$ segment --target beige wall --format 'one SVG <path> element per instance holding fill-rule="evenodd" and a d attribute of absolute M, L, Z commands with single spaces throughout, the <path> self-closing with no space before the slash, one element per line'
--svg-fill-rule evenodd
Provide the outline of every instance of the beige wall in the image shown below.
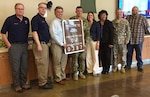
<path fill-rule="evenodd" d="M 23 3 L 25 6 L 25 13 L 24 15 L 28 17 L 31 21 L 31 19 L 37 12 L 37 6 L 39 2 L 44 2 L 47 0 L 0 0 L 1 1 L 0 6 L 0 13 L 1 11 L 0 18 L 0 30 L 2 26 L 5 19 L 9 16 L 13 14 L 14 14 L 14 7 L 15 3 Z M 74 15 L 75 15 L 75 10 L 76 6 L 80 5 L 80 0 L 52 0 L 53 4 L 53 7 L 51 11 L 48 11 L 48 15 L 47 20 L 49 24 L 50 22 L 54 17 L 53 10 L 56 6 L 62 6 L 64 9 L 64 19 L 66 19 Z M 116 16 L 114 14 L 115 10 L 116 6 L 117 8 L 117 0 L 96 0 L 97 13 L 101 10 L 103 9 L 107 10 L 109 14 L 108 18 L 111 20 Z M 97 15 L 96 13 L 95 16 L 97 20 Z M 83 15 L 86 17 L 86 14 Z"/>

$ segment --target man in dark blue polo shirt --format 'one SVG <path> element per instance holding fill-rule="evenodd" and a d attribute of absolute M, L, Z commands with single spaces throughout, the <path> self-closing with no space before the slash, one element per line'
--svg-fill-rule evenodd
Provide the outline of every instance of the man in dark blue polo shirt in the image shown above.
<path fill-rule="evenodd" d="M 20 3 L 17 3 L 15 6 L 15 15 L 13 15 L 7 18 L 4 23 L 1 31 L 2 35 L 2 37 L 4 41 L 8 48 L 8 50 L 9 58 L 12 70 L 13 82 L 15 89 L 16 92 L 21 92 L 24 90 L 22 89 L 27 89 L 31 88 L 29 84 L 28 86 L 26 83 L 27 79 L 27 75 L 28 59 L 28 46 L 27 42 L 29 30 L 29 20 L 28 18 L 23 16 L 24 12 L 24 5 Z M 8 32 L 8 39 L 6 33 L 6 32 Z"/>
<path fill-rule="evenodd" d="M 44 89 L 51 89 L 52 87 L 52 83 L 47 81 L 48 76 L 48 72 L 49 58 L 49 48 L 48 43 L 50 39 L 49 27 L 44 17 L 45 12 L 46 14 L 46 10 L 47 8 L 46 3 L 42 2 L 38 4 L 38 12 L 39 10 L 38 14 L 33 17 L 31 21 L 32 29 L 32 33 L 35 43 L 34 41 L 33 47 L 33 51 L 35 58 L 35 62 L 37 67 L 38 75 L 39 84 L 39 88 Z"/>

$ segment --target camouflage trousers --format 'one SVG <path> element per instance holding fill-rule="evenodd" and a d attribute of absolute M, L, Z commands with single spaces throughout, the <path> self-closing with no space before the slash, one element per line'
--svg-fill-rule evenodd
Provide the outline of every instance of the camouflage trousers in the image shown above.
<path fill-rule="evenodd" d="M 72 68 L 74 73 L 77 73 L 78 71 L 83 73 L 85 70 L 85 59 L 86 53 L 84 52 L 79 52 L 81 53 L 77 53 L 73 54 L 72 61 Z"/>
<path fill-rule="evenodd" d="M 113 47 L 114 55 L 114 66 L 117 66 L 119 62 L 120 63 L 122 63 L 120 64 L 124 67 L 126 64 L 126 60 L 127 46 L 124 44 L 114 44 L 114 49 Z"/>

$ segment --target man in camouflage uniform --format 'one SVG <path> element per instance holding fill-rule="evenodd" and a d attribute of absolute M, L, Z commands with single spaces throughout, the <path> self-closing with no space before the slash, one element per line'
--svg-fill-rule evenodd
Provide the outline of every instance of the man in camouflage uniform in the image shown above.
<path fill-rule="evenodd" d="M 113 72 L 116 72 L 117 71 L 118 63 L 118 56 L 119 54 L 121 61 L 120 59 L 121 67 L 121 72 L 124 73 L 125 73 L 125 71 L 124 67 L 126 63 L 126 48 L 127 50 L 126 46 L 129 42 L 131 31 L 130 33 L 130 29 L 128 21 L 125 19 L 121 18 L 122 11 L 119 9 L 117 9 L 116 12 L 116 20 L 115 18 L 112 22 L 114 27 L 114 67 Z"/>
<path fill-rule="evenodd" d="M 73 78 L 74 80 L 78 80 L 78 74 L 80 78 L 85 79 L 86 78 L 84 74 L 83 73 L 85 69 L 85 57 L 86 55 L 85 50 L 84 52 L 76 53 L 71 56 L 73 56 L 72 60 L 73 58 L 72 62 L 73 68 L 73 74 L 74 72 Z M 86 49 L 86 46 L 89 42 L 91 38 L 90 37 L 90 27 L 89 27 L 87 19 L 86 19 L 83 17 L 82 16 L 83 10 L 82 12 L 82 7 L 81 6 L 77 6 L 76 9 L 76 16 L 71 17 L 70 19 L 79 19 L 83 21 L 84 36 L 85 44 L 84 49 Z"/>

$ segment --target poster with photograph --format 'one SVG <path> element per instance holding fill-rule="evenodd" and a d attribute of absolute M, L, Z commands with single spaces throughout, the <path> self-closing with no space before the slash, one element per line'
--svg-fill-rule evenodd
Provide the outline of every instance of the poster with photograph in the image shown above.
<path fill-rule="evenodd" d="M 84 35 L 83 28 L 83 24 L 82 20 L 76 19 L 74 20 L 63 20 L 62 24 L 63 24 L 64 40 L 64 41 L 67 46 L 65 49 L 65 54 L 70 54 L 79 52 L 83 52 L 84 50 L 83 45 L 84 47 Z"/>

